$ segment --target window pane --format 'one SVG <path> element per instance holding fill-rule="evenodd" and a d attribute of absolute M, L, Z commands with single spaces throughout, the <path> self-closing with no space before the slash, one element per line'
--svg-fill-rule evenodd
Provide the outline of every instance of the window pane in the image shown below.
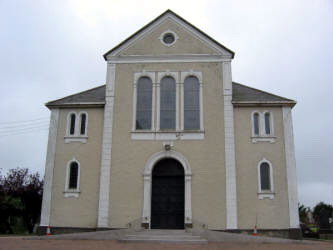
<path fill-rule="evenodd" d="M 76 116 L 75 114 L 71 114 L 70 119 L 70 135 L 74 135 L 75 129 L 75 122 Z"/>
<path fill-rule="evenodd" d="M 69 189 L 75 189 L 77 188 L 78 174 L 78 164 L 76 162 L 72 162 L 70 166 L 70 170 L 69 183 Z"/>
<path fill-rule="evenodd" d="M 185 78 L 184 85 L 184 129 L 187 130 L 195 130 L 200 129 L 200 84 L 197 78 L 193 76 L 192 76 Z"/>
<path fill-rule="evenodd" d="M 265 113 L 265 133 L 269 135 L 271 133 L 270 124 L 270 115 L 269 113 Z"/>
<path fill-rule="evenodd" d="M 269 171 L 270 171 L 268 163 L 262 163 L 260 166 L 260 170 L 261 186 L 261 190 L 270 190 L 270 175 Z"/>
<path fill-rule="evenodd" d="M 255 135 L 259 135 L 259 114 L 257 113 L 255 113 L 253 117 L 253 119 L 254 125 L 253 123 L 254 129 L 254 133 Z"/>
<path fill-rule="evenodd" d="M 151 129 L 152 109 L 152 81 L 147 77 L 142 77 L 138 80 L 137 87 L 137 96 L 136 125 L 136 129 L 140 130 L 141 129 Z"/>
<path fill-rule="evenodd" d="M 81 117 L 81 123 L 80 134 L 83 135 L 84 135 L 86 131 L 85 132 L 86 128 L 86 114 L 82 114 Z"/>
<path fill-rule="evenodd" d="M 176 125 L 176 85 L 175 80 L 171 77 L 164 77 L 161 82 L 160 89 L 160 129 L 175 129 Z"/>

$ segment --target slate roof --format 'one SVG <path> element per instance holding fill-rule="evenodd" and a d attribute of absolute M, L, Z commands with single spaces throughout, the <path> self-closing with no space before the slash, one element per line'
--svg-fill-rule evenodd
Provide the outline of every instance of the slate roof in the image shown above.
<path fill-rule="evenodd" d="M 45 104 L 47 107 L 51 107 L 72 106 L 78 105 L 79 106 L 86 105 L 100 106 L 104 106 L 105 102 L 105 89 L 106 85 L 102 85 L 97 87 L 75 94 L 59 99 L 52 101 L 49 102 Z"/>
<path fill-rule="evenodd" d="M 297 103 L 293 100 L 289 99 L 279 96 L 260 90 L 244 85 L 239 83 L 233 82 L 233 96 L 232 103 L 236 106 L 261 105 L 277 105 L 279 106 L 284 105 L 293 106 Z M 103 85 L 75 94 L 53 101 L 46 103 L 46 106 L 50 108 L 58 107 L 89 106 L 104 106 L 105 102 L 105 89 L 106 85 Z"/>

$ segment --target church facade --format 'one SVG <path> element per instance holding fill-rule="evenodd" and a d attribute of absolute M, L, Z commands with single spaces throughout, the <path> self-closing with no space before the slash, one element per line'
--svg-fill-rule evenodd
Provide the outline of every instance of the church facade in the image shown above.
<path fill-rule="evenodd" d="M 250 231 L 256 226 L 260 231 L 279 232 L 288 237 L 299 230 L 296 170 L 291 111 L 295 101 L 243 85 L 232 81 L 231 63 L 234 56 L 233 52 L 173 12 L 168 10 L 104 55 L 107 65 L 106 84 L 92 89 L 50 102 L 45 105 L 51 110 L 51 117 L 45 171 L 45 184 L 40 227 L 50 227 L 54 230 L 96 230 L 135 227 L 151 229 L 178 229 L 204 227 L 210 230 L 241 231 Z"/>

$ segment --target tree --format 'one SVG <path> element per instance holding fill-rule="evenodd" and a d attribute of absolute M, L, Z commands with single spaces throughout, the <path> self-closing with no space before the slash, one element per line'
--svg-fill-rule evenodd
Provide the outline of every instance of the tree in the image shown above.
<path fill-rule="evenodd" d="M 15 222 L 11 222 L 11 218 L 22 218 L 24 226 L 29 233 L 32 233 L 34 225 L 38 222 L 40 214 L 41 208 L 43 185 L 43 181 L 38 173 L 30 173 L 28 169 L 24 168 L 17 168 L 15 169 L 10 169 L 5 177 L 0 175 L 0 232 L 9 233 L 13 233 L 13 229 Z"/>
<path fill-rule="evenodd" d="M 298 205 L 299 217 L 300 222 L 307 223 L 308 223 L 308 213 L 312 211 L 311 210 L 309 207 L 305 207 L 304 205 L 299 203 Z"/>
<path fill-rule="evenodd" d="M 313 209 L 313 215 L 316 221 L 318 222 L 319 218 L 319 216 L 321 209 L 323 209 L 327 210 L 330 216 L 332 216 L 333 214 L 333 206 L 328 204 L 326 204 L 323 202 L 319 202 Z"/>

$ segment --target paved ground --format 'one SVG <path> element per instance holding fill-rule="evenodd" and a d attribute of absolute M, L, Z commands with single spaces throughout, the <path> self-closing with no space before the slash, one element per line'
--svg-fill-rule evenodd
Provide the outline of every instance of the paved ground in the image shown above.
<path fill-rule="evenodd" d="M 333 243 L 327 242 L 290 243 L 262 243 L 228 242 L 219 242 L 209 243 L 206 245 L 191 245 L 168 243 L 120 243 L 115 240 L 62 240 L 58 239 L 34 240 L 28 240 L 21 237 L 0 237 L 0 250 L 14 250 L 18 249 L 31 250 L 36 250 L 40 249 L 45 250 L 84 250 L 93 249 L 102 250 L 106 249 L 127 250 L 150 250 L 148 249 L 157 250 L 178 250 L 182 249 L 205 250 L 226 249 L 231 250 L 238 249 L 263 250 L 261 249 L 278 250 L 282 249 L 285 250 L 289 249 L 296 250 L 320 250 L 322 249 L 333 250 Z"/>

